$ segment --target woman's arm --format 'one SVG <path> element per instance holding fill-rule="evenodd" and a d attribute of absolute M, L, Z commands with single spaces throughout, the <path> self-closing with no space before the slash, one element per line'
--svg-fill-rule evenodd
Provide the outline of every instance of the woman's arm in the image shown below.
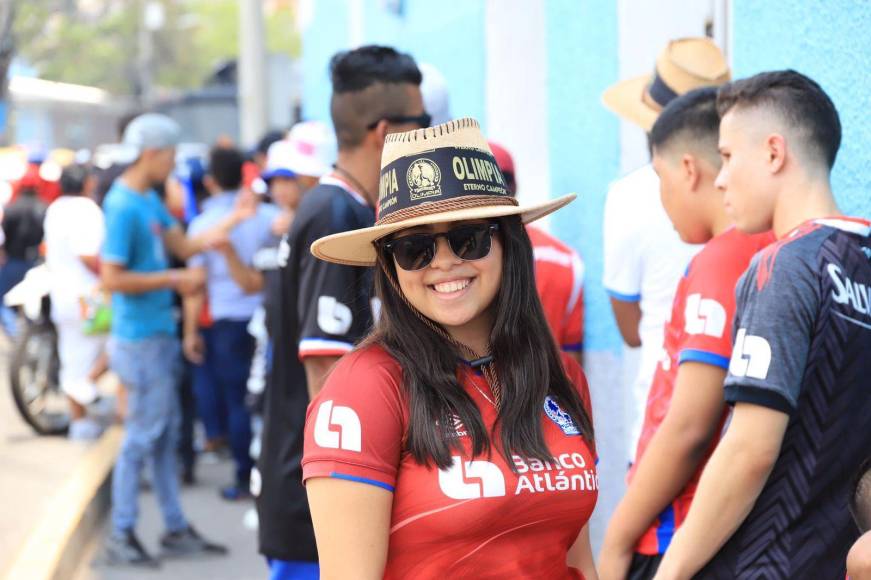
<path fill-rule="evenodd" d="M 320 577 L 324 580 L 377 580 L 383 577 L 387 557 L 393 494 L 386 489 L 363 483 L 326 477 L 316 477 L 306 480 L 306 489 L 314 527 L 320 564 Z M 589 541 L 587 537 L 587 551 L 589 554 Z"/>
<path fill-rule="evenodd" d="M 569 550 L 567 560 L 568 565 L 581 571 L 585 580 L 598 580 L 591 547 L 589 533 L 589 524 L 586 524 L 582 529 L 575 542 Z"/>

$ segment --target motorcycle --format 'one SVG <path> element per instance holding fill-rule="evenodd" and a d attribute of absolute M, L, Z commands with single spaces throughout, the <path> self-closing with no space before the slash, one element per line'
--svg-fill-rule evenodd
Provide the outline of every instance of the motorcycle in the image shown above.
<path fill-rule="evenodd" d="M 49 293 L 51 280 L 46 265 L 38 265 L 27 272 L 25 278 L 5 295 L 4 303 L 18 312 L 19 320 L 19 329 L 15 338 L 9 364 L 10 384 L 14 402 L 23 419 L 40 435 L 63 435 L 68 431 L 70 419 L 66 397 L 60 388 L 59 374 L 60 368 L 57 332 L 50 316 L 51 308 Z"/>

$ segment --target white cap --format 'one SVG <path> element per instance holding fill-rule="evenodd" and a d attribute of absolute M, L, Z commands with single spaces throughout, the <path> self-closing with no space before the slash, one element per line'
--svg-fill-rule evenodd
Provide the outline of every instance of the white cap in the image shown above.
<path fill-rule="evenodd" d="M 309 121 L 296 124 L 291 130 L 287 139 L 273 143 L 268 149 L 266 168 L 262 176 L 265 181 L 277 176 L 293 177 L 300 175 L 315 177 L 320 177 L 330 171 L 337 155 L 337 147 L 335 135 L 332 129 L 324 123 L 317 121 Z"/>
<path fill-rule="evenodd" d="M 426 112 L 432 116 L 431 125 L 436 125 L 444 123 L 452 119 L 449 104 L 449 94 L 446 80 L 443 74 L 434 66 L 428 63 L 419 63 L 418 67 L 422 75 L 422 82 L 420 88 Z"/>

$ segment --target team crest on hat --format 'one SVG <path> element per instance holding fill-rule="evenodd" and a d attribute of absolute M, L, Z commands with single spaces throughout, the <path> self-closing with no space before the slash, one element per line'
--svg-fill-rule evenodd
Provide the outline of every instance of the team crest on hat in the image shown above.
<path fill-rule="evenodd" d="M 426 158 L 421 158 L 416 160 L 410 165 L 406 175 L 411 200 L 440 196 L 442 194 L 441 187 L 441 172 L 437 164 L 431 160 Z"/>
<path fill-rule="evenodd" d="M 563 431 L 565 435 L 571 436 L 580 435 L 580 430 L 575 424 L 571 416 L 560 407 L 556 401 L 549 395 L 545 398 L 544 409 L 548 417 Z"/>

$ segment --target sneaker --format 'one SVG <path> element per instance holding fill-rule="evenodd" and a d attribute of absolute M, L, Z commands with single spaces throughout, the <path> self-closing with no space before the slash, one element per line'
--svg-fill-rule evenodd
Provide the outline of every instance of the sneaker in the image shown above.
<path fill-rule="evenodd" d="M 160 562 L 154 558 L 145 550 L 132 530 L 119 533 L 113 533 L 107 538 L 105 546 L 105 560 L 107 565 L 122 565 L 139 566 L 149 568 L 159 568 Z"/>
<path fill-rule="evenodd" d="M 227 554 L 228 550 L 225 546 L 209 542 L 200 536 L 192 526 L 188 526 L 185 530 L 174 532 L 169 532 L 164 535 L 160 542 L 162 549 L 162 556 L 167 557 L 179 557 L 208 554 L 219 555 Z"/>
<path fill-rule="evenodd" d="M 253 499 L 253 496 L 248 486 L 231 485 L 220 490 L 220 495 L 224 500 L 231 501 L 244 501 Z"/>

